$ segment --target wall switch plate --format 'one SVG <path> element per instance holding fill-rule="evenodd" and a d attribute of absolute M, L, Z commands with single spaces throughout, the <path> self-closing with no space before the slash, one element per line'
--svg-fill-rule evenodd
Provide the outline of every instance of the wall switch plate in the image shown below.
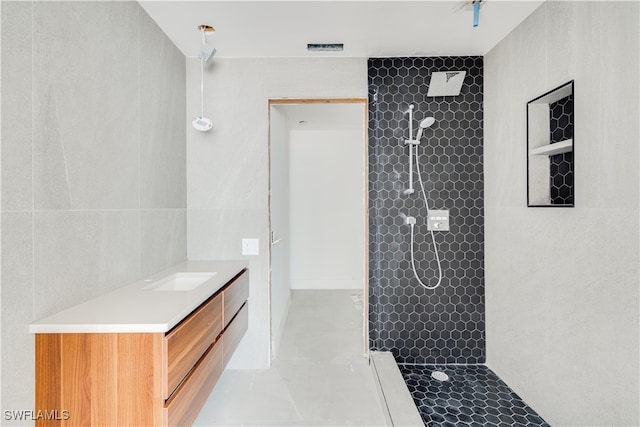
<path fill-rule="evenodd" d="M 427 224 L 428 230 L 439 231 L 449 231 L 449 210 L 430 210 L 429 215 L 427 219 Z"/>
<path fill-rule="evenodd" d="M 242 239 L 242 255 L 259 255 L 259 239 L 253 238 L 246 238 Z"/>

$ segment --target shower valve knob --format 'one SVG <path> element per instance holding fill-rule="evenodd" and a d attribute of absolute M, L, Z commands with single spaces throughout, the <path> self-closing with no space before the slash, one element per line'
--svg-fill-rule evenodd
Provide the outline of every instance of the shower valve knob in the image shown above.
<path fill-rule="evenodd" d="M 427 219 L 428 230 L 439 231 L 449 231 L 449 224 L 450 226 L 449 217 L 449 210 L 430 210 L 429 215 Z"/>

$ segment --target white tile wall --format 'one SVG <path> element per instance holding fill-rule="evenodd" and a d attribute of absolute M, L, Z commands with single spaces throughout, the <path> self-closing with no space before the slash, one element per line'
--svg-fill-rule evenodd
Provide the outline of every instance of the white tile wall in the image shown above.
<path fill-rule="evenodd" d="M 140 215 L 140 267 L 142 276 L 146 276 L 170 267 L 185 260 L 186 243 L 187 239 L 186 232 L 186 209 L 155 209 L 153 210 L 141 210 Z"/>
<path fill-rule="evenodd" d="M 33 233 L 34 237 L 34 319 L 42 318 L 123 285 L 134 281 L 140 277 L 138 255 L 140 251 L 138 232 L 138 213 L 134 211 L 51 211 L 35 213 Z"/>
<path fill-rule="evenodd" d="M 33 170 L 32 147 L 33 129 L 31 125 L 33 110 L 31 99 L 32 87 L 32 69 L 31 56 L 32 34 L 32 5 L 27 2 L 3 2 L 1 29 L 2 58 L 11 58 L 11 61 L 2 61 L 2 103 L 5 108 L 2 109 L 2 141 L 12 140 L 12 144 L 2 143 L 2 188 L 2 208 L 10 210 L 28 210 L 33 208 L 33 191 L 32 180 Z M 7 90 L 9 83 L 13 89 Z"/>
<path fill-rule="evenodd" d="M 34 178 L 35 208 L 40 210 L 77 209 L 130 209 L 138 207 L 139 186 L 130 184 L 138 181 L 138 161 L 140 146 L 138 142 L 138 45 L 131 42 L 138 39 L 138 5 L 121 1 L 112 5 L 104 3 L 43 2 L 34 4 L 33 76 L 34 146 Z M 104 16 L 111 16 L 119 21 L 117 30 Z"/>
<path fill-rule="evenodd" d="M 1 225 L 2 233 L 1 257 L 2 261 L 2 297 L 1 301 L 2 349 L 2 409 L 30 409 L 33 405 L 35 355 L 33 349 L 33 336 L 28 333 L 27 326 L 33 319 L 34 303 L 33 268 L 33 212 L 3 212 Z M 3 12 L 7 11 L 3 5 Z"/>
<path fill-rule="evenodd" d="M 640 389 L 639 348 L 639 182 L 638 163 L 640 5 L 636 2 L 546 2 L 485 57 L 485 215 L 487 364 L 552 425 L 638 425 Z M 571 79 L 575 79 L 575 208 L 526 208 L 526 102 Z"/>
<path fill-rule="evenodd" d="M 185 58 L 135 2 L 2 2 L 1 16 L 2 62 L 2 227 L 1 244 L 2 410 L 34 410 L 34 337 L 27 332 L 29 322 L 121 286 L 186 259 L 186 187 Z M 1 422 L 11 425 L 18 423 L 3 417 Z"/>
<path fill-rule="evenodd" d="M 161 209 L 165 208 L 184 209 L 186 202 L 186 123 L 181 120 L 186 109 L 186 77 L 185 58 L 181 53 L 155 24 L 144 13 L 140 12 L 139 81 L 141 97 L 138 105 L 140 134 L 140 208 L 145 209 Z"/>
<path fill-rule="evenodd" d="M 240 242 L 243 237 L 257 237 L 261 240 L 260 256 L 250 257 L 251 287 L 249 329 L 229 366 L 236 368 L 265 368 L 269 366 L 269 271 L 268 176 L 268 98 L 306 98 L 367 97 L 367 79 L 366 58 L 334 59 L 220 59 L 215 60 L 207 71 L 205 79 L 205 113 L 214 123 L 213 131 L 202 134 L 190 128 L 187 132 L 188 150 L 187 155 L 188 257 L 194 259 L 229 257 L 241 257 Z M 196 59 L 188 59 L 187 64 L 187 119 L 191 120 L 200 111 L 200 68 Z"/>

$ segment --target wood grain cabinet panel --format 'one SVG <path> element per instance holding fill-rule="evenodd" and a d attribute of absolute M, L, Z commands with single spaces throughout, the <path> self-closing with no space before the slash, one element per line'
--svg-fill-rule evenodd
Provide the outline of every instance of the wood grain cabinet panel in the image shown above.
<path fill-rule="evenodd" d="M 36 418 L 36 426 L 179 426 L 190 425 L 194 421 L 248 327 L 248 271 L 245 269 L 167 333 L 36 333 L 36 408 L 56 416 Z"/>
<path fill-rule="evenodd" d="M 191 315 L 168 333 L 164 341 L 168 367 L 166 387 L 164 391 L 164 399 L 168 398 L 222 331 L 222 295 L 217 295 L 199 308 Z"/>
<path fill-rule="evenodd" d="M 210 348 L 172 397 L 166 402 L 164 413 L 165 421 L 165 425 L 172 426 L 180 426 L 191 425 L 195 419 L 221 375 L 224 369 L 223 362 L 223 348 L 222 341 Z"/>
<path fill-rule="evenodd" d="M 249 294 L 249 275 L 248 271 L 245 271 L 223 289 L 224 303 L 224 326 L 226 327 L 248 298 Z"/>
<path fill-rule="evenodd" d="M 36 426 L 58 426 L 117 425 L 122 426 L 161 425 L 163 400 L 159 392 L 161 385 L 162 340 L 164 334 L 138 334 L 85 333 L 81 334 L 36 334 L 36 408 L 58 416 L 36 418 Z M 69 415 L 66 420 L 63 412 Z"/>
<path fill-rule="evenodd" d="M 224 364 L 225 368 L 228 363 L 245 333 L 248 328 L 248 301 L 242 307 L 230 324 L 225 330 L 223 337 L 224 343 Z"/>

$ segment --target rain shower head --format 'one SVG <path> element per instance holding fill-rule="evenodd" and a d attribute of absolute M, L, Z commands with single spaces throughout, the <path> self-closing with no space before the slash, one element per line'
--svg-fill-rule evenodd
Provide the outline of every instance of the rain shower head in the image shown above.
<path fill-rule="evenodd" d="M 441 72 L 436 72 L 432 73 L 427 93 L 427 97 L 456 96 L 460 95 L 461 89 L 466 75 L 466 71 L 445 71 Z"/>
<path fill-rule="evenodd" d="M 434 124 L 436 120 L 432 117 L 427 117 L 420 122 L 418 132 L 415 139 L 419 141 L 422 136 L 424 129 L 428 128 Z"/>

